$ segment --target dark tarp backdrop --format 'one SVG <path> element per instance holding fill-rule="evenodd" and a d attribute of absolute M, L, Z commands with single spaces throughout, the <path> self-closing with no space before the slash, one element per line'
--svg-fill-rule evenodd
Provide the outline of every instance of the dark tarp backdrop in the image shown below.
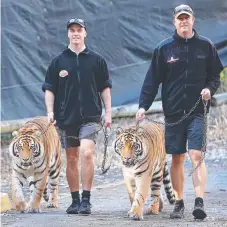
<path fill-rule="evenodd" d="M 174 28 L 172 21 L 173 8 L 178 4 L 187 3 L 194 9 L 196 20 L 195 27 L 199 34 L 206 36 L 212 40 L 218 49 L 223 64 L 227 66 L 227 0 L 197 0 L 183 1 L 175 0 L 171 1 L 161 0 L 82 0 L 78 1 L 68 0 L 22 0 L 18 1 L 12 0 L 2 0 L 1 10 L 2 14 L 2 28 L 1 51 L 2 55 L 1 88 L 1 120 L 11 120 L 45 115 L 44 94 L 41 89 L 46 70 L 53 57 L 57 55 L 68 45 L 66 25 L 68 19 L 76 17 L 86 19 L 88 32 L 87 43 L 89 47 L 103 55 L 107 62 L 111 78 L 113 80 L 112 99 L 113 106 L 122 105 L 132 103 L 137 103 L 142 84 L 150 63 L 155 46 L 162 40 L 173 34 Z"/>

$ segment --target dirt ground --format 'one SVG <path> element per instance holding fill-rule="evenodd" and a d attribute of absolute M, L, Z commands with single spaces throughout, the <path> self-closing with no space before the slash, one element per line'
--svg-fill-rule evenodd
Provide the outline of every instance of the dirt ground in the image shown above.
<path fill-rule="evenodd" d="M 130 208 L 130 205 L 126 189 L 122 180 L 121 174 L 119 169 L 114 169 L 115 175 L 118 175 L 117 179 L 111 183 L 97 184 L 97 180 L 93 189 L 91 201 L 92 205 L 92 215 L 88 216 L 73 215 L 69 215 L 64 212 L 71 201 L 68 191 L 64 183 L 65 179 L 61 178 L 60 195 L 59 200 L 60 202 L 59 209 L 51 209 L 45 208 L 45 203 L 42 202 L 43 213 L 39 214 L 22 214 L 15 211 L 11 211 L 1 216 L 2 226 L 25 227 L 39 227 L 88 226 L 116 226 L 120 227 L 127 226 L 137 227 L 154 226 L 164 227 L 175 226 L 192 226 L 210 227 L 217 226 L 227 226 L 227 163 L 216 163 L 208 162 L 209 173 L 207 189 L 205 195 L 205 205 L 208 216 L 205 220 L 201 222 L 193 220 L 191 213 L 193 208 L 194 194 L 190 177 L 186 176 L 185 195 L 186 212 L 184 220 L 173 220 L 169 219 L 169 214 L 172 210 L 172 206 L 168 204 L 167 200 L 165 198 L 164 211 L 156 216 L 144 216 L 144 221 L 132 221 L 127 217 L 127 213 Z M 96 174 L 95 179 L 101 178 L 102 177 L 104 182 L 111 176 L 101 176 L 97 172 Z M 189 170 L 188 165 L 190 163 L 186 163 L 187 170 Z"/>
<path fill-rule="evenodd" d="M 203 222 L 194 221 L 191 214 L 194 200 L 194 194 L 191 179 L 188 175 L 191 167 L 188 158 L 185 164 L 186 168 L 185 183 L 185 197 L 186 211 L 184 220 L 173 220 L 169 219 L 169 214 L 173 208 L 165 199 L 165 207 L 163 212 L 156 216 L 144 216 L 144 221 L 132 221 L 127 217 L 127 213 L 130 208 L 130 205 L 126 188 L 124 184 L 120 167 L 120 159 L 113 149 L 113 143 L 115 136 L 115 131 L 117 126 L 124 128 L 135 124 L 135 120 L 131 118 L 118 119 L 114 119 L 109 141 L 107 166 L 111 162 L 111 168 L 106 174 L 102 175 L 100 167 L 103 159 L 103 133 L 100 132 L 96 148 L 95 163 L 95 172 L 94 185 L 91 198 L 92 208 L 92 215 L 88 216 L 72 215 L 67 215 L 65 212 L 71 201 L 65 175 L 65 160 L 64 151 L 62 154 L 64 163 L 60 181 L 59 205 L 59 209 L 47 209 L 43 200 L 42 207 L 43 213 L 39 214 L 22 214 L 14 210 L 1 214 L 1 226 L 25 227 L 29 226 L 46 226 L 50 227 L 61 226 L 117 226 L 121 227 L 126 226 L 158 226 L 162 227 L 177 226 L 199 226 L 203 227 L 208 226 L 227 226 L 227 130 L 227 105 L 212 109 L 209 115 L 208 142 L 206 157 L 206 162 L 208 169 L 208 181 L 204 200 L 208 217 Z M 11 161 L 7 149 L 8 143 L 2 143 L 1 158 L 1 192 L 8 192 L 11 199 L 11 182 Z M 159 114 L 148 116 L 155 120 L 163 121 L 163 116 Z M 25 186 L 25 190 L 26 198 L 28 193 L 27 186 Z M 170 162 L 170 156 L 167 161 Z"/>

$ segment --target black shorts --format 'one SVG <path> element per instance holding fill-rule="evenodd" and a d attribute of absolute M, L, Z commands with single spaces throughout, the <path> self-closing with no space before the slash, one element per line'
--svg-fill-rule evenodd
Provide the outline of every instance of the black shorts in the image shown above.
<path fill-rule="evenodd" d="M 174 126 L 171 126 L 165 125 L 165 139 L 166 153 L 169 154 L 182 154 L 187 152 L 187 147 L 189 151 L 190 149 L 197 150 L 201 150 L 202 146 L 203 146 L 204 124 L 204 115 L 202 114 L 193 114 L 188 117 L 182 122 L 181 123 Z M 176 117 L 173 117 L 169 118 L 165 118 L 166 123 L 171 123 L 175 122 L 180 119 Z"/>
<path fill-rule="evenodd" d="M 80 140 L 83 139 L 87 139 L 92 140 L 95 144 L 96 142 L 96 141 L 98 133 L 102 128 L 101 124 L 96 122 L 89 122 L 79 125 L 71 125 L 63 128 L 57 128 L 57 130 L 59 134 L 61 142 L 62 148 L 77 147 L 81 146 L 80 145 Z"/>

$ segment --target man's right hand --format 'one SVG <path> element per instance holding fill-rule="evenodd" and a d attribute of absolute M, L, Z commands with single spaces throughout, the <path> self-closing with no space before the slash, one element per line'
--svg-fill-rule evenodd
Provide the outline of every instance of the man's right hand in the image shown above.
<path fill-rule="evenodd" d="M 141 108 L 137 111 L 136 116 L 136 120 L 139 121 L 143 120 L 145 117 L 145 109 L 143 108 Z"/>
<path fill-rule="evenodd" d="M 48 122 L 54 125 L 56 124 L 56 120 L 54 118 L 54 112 L 49 112 L 47 113 L 48 121 Z"/>

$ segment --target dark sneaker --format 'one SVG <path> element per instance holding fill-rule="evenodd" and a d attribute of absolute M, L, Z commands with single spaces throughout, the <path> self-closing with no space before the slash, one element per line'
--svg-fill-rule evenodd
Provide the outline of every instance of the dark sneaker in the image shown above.
<path fill-rule="evenodd" d="M 173 211 L 170 215 L 170 218 L 173 219 L 179 219 L 184 218 L 184 208 L 185 210 L 184 205 L 183 203 L 178 203 L 176 202 L 174 206 L 174 210 Z"/>
<path fill-rule="evenodd" d="M 89 201 L 89 199 L 85 198 L 83 198 L 79 208 L 79 214 L 82 214 L 87 215 L 91 214 L 91 205 Z"/>
<path fill-rule="evenodd" d="M 78 201 L 73 201 L 71 205 L 67 208 L 66 212 L 69 214 L 78 214 L 79 208 L 80 206 L 80 202 Z"/>
<path fill-rule="evenodd" d="M 202 220 L 207 217 L 207 215 L 204 209 L 203 199 L 202 201 L 202 199 L 198 199 L 198 197 L 195 201 L 194 209 L 192 213 L 195 219 L 199 219 Z"/>

